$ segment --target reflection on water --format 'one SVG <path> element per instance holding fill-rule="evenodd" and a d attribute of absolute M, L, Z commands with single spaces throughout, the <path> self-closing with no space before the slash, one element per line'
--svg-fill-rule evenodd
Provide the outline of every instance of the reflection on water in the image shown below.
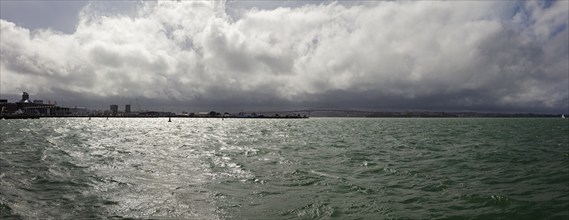
<path fill-rule="evenodd" d="M 146 218 L 252 219 L 327 218 L 353 219 L 358 218 L 416 218 L 461 217 L 490 218 L 502 217 L 557 218 L 568 216 L 569 192 L 568 122 L 551 119 L 364 119 L 320 118 L 306 120 L 262 119 L 174 119 L 171 124 L 164 119 L 120 118 L 98 119 L 53 119 L 0 121 L 0 166 L 0 218 L 107 218 L 111 217 Z"/>

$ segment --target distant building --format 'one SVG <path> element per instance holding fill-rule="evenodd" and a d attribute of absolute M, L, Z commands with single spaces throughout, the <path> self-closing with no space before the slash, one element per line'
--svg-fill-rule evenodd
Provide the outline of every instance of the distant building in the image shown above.
<path fill-rule="evenodd" d="M 150 111 L 146 111 L 144 112 L 143 112 L 138 113 L 142 116 L 175 116 L 175 113 L 170 112 L 166 112 Z"/>
<path fill-rule="evenodd" d="M 31 103 L 33 102 L 29 100 L 29 94 L 27 92 L 23 92 L 22 97 L 22 99 L 18 102 L 16 103 Z"/>
<path fill-rule="evenodd" d="M 6 99 L 0 99 L 0 103 L 8 103 L 8 100 Z"/>
<path fill-rule="evenodd" d="M 111 115 L 116 116 L 118 112 L 118 105 L 110 105 L 110 107 Z"/>
<path fill-rule="evenodd" d="M 72 115 L 79 116 L 85 116 L 89 115 L 89 110 L 88 112 L 87 108 L 83 107 L 75 107 L 73 108 L 69 108 L 70 111 Z"/>
<path fill-rule="evenodd" d="M 38 115 L 48 116 L 55 115 L 68 115 L 71 113 L 68 108 L 60 107 L 54 104 L 44 104 L 42 100 L 38 100 L 30 101 L 30 95 L 26 92 L 22 92 L 22 98 L 18 101 L 14 103 L 10 103 L 5 100 L 0 100 L 0 107 L 1 109 L 0 114 L 6 115 L 15 114 Z"/>
<path fill-rule="evenodd" d="M 125 106 L 125 114 L 127 114 L 131 113 L 131 106 L 132 105 L 128 104 L 126 105 Z"/>

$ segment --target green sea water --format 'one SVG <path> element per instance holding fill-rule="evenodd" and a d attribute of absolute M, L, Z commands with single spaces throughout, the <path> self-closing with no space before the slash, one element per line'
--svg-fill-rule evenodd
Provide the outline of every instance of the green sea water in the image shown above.
<path fill-rule="evenodd" d="M 487 219 L 569 219 L 569 120 L 526 118 L 431 119 L 409 118 L 405 119 L 353 118 L 269 119 L 192 119 L 176 118 L 169 124 L 165 118 L 66 119 L 0 120 L 0 219 L 107 219 L 111 218 L 170 219 Z"/>

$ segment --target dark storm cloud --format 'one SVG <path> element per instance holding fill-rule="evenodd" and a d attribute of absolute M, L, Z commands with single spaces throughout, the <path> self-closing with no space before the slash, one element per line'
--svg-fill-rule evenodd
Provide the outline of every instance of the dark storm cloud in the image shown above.
<path fill-rule="evenodd" d="M 131 13 L 103 13 L 92 4 L 80 11 L 76 30 L 69 34 L 46 30 L 30 31 L 5 19 L 1 21 L 2 33 L 1 92 L 15 94 L 25 91 L 55 98 L 61 96 L 71 97 L 81 105 L 106 105 L 110 102 L 128 102 L 138 100 L 179 109 L 194 107 L 235 109 L 246 108 L 275 108 L 332 107 L 336 108 L 531 111 L 567 111 L 569 91 L 568 1 L 559 1 L 548 4 L 536 1 L 522 2 L 379 2 L 349 3 L 293 2 L 283 5 L 279 2 L 264 3 L 258 7 L 234 2 L 165 1 L 161 2 L 146 2 Z"/>

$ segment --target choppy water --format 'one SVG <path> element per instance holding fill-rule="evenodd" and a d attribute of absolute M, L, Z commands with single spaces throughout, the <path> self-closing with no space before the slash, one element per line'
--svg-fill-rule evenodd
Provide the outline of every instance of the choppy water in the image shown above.
<path fill-rule="evenodd" d="M 321 118 L 301 120 L 255 119 L 175 119 L 170 124 L 164 119 L 81 119 L 0 120 L 0 219 L 82 219 L 129 218 L 218 219 L 416 219 L 446 218 L 509 219 L 569 219 L 569 120 L 553 119 L 377 119 Z"/>

